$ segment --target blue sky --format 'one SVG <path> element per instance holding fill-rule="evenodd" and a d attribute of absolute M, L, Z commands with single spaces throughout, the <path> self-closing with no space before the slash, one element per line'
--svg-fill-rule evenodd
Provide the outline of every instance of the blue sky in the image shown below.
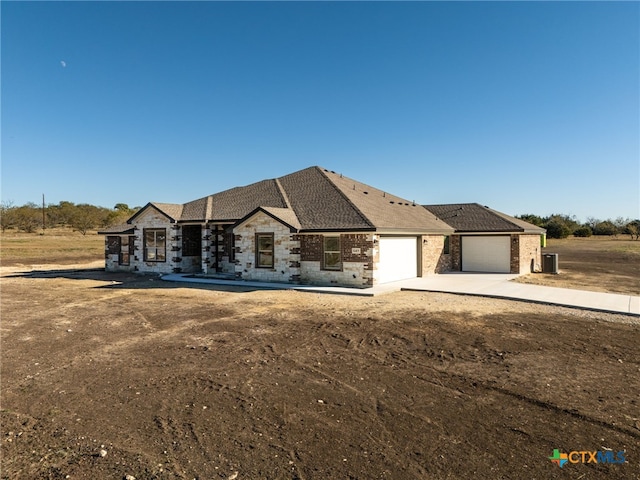
<path fill-rule="evenodd" d="M 5 2 L 1 2 L 2 52 L 1 199 L 19 205 L 30 201 L 56 203 L 62 200 L 113 207 L 119 201 L 134 206 L 152 201 L 182 203 L 225 189 L 319 165 L 419 203 L 478 202 L 510 214 L 563 212 L 579 217 L 640 217 L 640 3 L 636 2 L 319 2 Z"/>

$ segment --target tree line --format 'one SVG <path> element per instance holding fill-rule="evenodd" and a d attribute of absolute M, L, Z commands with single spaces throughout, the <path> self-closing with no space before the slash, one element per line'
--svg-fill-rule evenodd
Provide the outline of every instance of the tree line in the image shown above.
<path fill-rule="evenodd" d="M 43 207 L 31 202 L 21 206 L 17 206 L 8 201 L 3 201 L 0 205 L 0 228 L 3 233 L 7 230 L 15 230 L 27 233 L 33 233 L 40 230 L 45 231 L 49 228 L 68 227 L 85 235 L 92 230 L 123 223 L 141 207 L 130 208 L 126 203 L 117 203 L 113 209 L 86 204 L 77 204 L 67 201 L 62 201 L 57 204 L 50 204 Z"/>
<path fill-rule="evenodd" d="M 616 237 L 619 235 L 630 235 L 631 239 L 638 240 L 640 236 L 640 219 L 634 219 L 619 217 L 612 219 L 603 220 L 593 217 L 587 217 L 587 221 L 582 223 L 577 220 L 575 216 L 562 214 L 554 214 L 546 217 L 542 217 L 532 214 L 523 214 L 515 217 L 546 229 L 548 238 L 566 238 L 571 235 L 578 237 L 589 237 L 593 235 L 612 236 Z"/>
<path fill-rule="evenodd" d="M 112 209 L 86 204 L 77 204 L 67 201 L 62 201 L 57 204 L 50 204 L 43 207 L 32 202 L 19 206 L 3 201 L 0 205 L 0 227 L 3 233 L 8 229 L 31 233 L 47 228 L 68 227 L 85 235 L 92 230 L 123 223 L 142 207 L 130 208 L 126 203 L 117 203 Z M 565 238 L 571 235 L 579 237 L 589 237 L 593 235 L 615 236 L 628 235 L 635 240 L 640 239 L 640 219 L 632 219 L 620 217 L 605 220 L 589 217 L 581 224 L 574 215 L 556 214 L 544 217 L 533 214 L 523 214 L 515 217 L 546 229 L 548 238 Z"/>

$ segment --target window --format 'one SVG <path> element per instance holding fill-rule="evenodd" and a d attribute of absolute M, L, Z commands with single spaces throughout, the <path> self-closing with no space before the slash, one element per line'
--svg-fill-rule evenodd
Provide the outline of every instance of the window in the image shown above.
<path fill-rule="evenodd" d="M 186 225 L 182 227 L 182 256 L 201 256 L 202 244 L 202 240 L 201 225 Z"/>
<path fill-rule="evenodd" d="M 450 237 L 448 236 L 444 236 L 444 243 L 443 250 L 443 254 L 450 254 Z"/>
<path fill-rule="evenodd" d="M 272 233 L 263 234 L 259 232 L 256 236 L 256 268 L 273 268 L 274 264 L 274 234 Z"/>
<path fill-rule="evenodd" d="M 328 270 L 342 270 L 340 246 L 340 236 L 332 236 L 330 237 L 324 237 L 323 248 L 323 269 Z"/>
<path fill-rule="evenodd" d="M 152 262 L 162 262 L 166 261 L 166 229 L 144 229 L 144 260 Z"/>
<path fill-rule="evenodd" d="M 134 237 L 130 236 L 120 237 L 119 261 L 118 259 L 118 264 L 126 266 L 130 264 L 130 258 L 132 254 L 134 245 Z"/>
<path fill-rule="evenodd" d="M 107 236 L 107 254 L 119 254 L 120 250 L 120 237 L 118 236 Z"/>

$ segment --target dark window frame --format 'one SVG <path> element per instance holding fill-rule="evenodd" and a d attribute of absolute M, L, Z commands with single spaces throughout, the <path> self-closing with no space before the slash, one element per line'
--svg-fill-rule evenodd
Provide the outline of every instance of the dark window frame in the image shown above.
<path fill-rule="evenodd" d="M 202 225 L 182 225 L 182 257 L 195 257 L 202 256 Z"/>
<path fill-rule="evenodd" d="M 264 268 L 273 269 L 275 262 L 275 250 L 274 233 L 270 232 L 255 233 L 255 252 L 256 268 Z M 269 238 L 270 240 L 271 248 L 269 249 L 260 248 L 260 237 Z M 271 262 L 267 265 L 263 265 L 261 261 L 263 254 L 270 254 L 271 258 Z"/>
<path fill-rule="evenodd" d="M 450 237 L 449 235 L 445 235 L 444 238 L 443 250 L 443 254 L 447 254 L 446 255 L 450 254 Z"/>
<path fill-rule="evenodd" d="M 166 262 L 167 237 L 166 232 L 166 228 L 145 228 L 143 231 L 144 258 L 145 262 L 153 262 L 162 263 Z M 158 234 L 161 233 L 164 238 L 164 244 L 161 246 L 156 245 L 158 242 Z M 149 245 L 148 240 L 148 234 L 153 234 L 154 238 L 153 241 L 154 245 Z M 149 254 L 152 249 L 154 254 L 150 259 Z"/>
<path fill-rule="evenodd" d="M 109 235 L 106 242 L 107 246 L 106 250 L 108 255 L 115 255 L 120 253 L 121 249 L 121 237 L 118 235 Z"/>
<path fill-rule="evenodd" d="M 124 266 L 130 266 L 130 260 L 132 252 L 132 243 L 135 237 L 129 236 L 120 237 L 120 245 L 118 257 L 118 264 Z M 126 238 L 126 242 L 124 241 Z"/>
<path fill-rule="evenodd" d="M 331 235 L 329 236 L 323 236 L 322 251 L 322 270 L 331 271 L 343 271 L 343 257 L 341 247 L 341 239 L 340 235 Z M 337 249 L 327 249 L 327 239 L 337 239 Z M 327 260 L 327 255 L 335 255 L 336 253 L 338 256 L 338 261 L 334 265 L 330 264 Z"/>

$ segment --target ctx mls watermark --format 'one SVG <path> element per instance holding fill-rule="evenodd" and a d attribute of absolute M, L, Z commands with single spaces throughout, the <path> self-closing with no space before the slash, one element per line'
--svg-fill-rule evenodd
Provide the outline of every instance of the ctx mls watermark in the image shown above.
<path fill-rule="evenodd" d="M 553 456 L 547 457 L 561 468 L 563 468 L 567 463 L 574 464 L 582 463 L 583 464 L 593 463 L 598 464 L 622 464 L 626 462 L 625 453 L 624 451 L 602 450 L 595 451 L 589 450 L 575 450 L 568 453 L 564 453 L 559 449 L 553 449 Z"/>

